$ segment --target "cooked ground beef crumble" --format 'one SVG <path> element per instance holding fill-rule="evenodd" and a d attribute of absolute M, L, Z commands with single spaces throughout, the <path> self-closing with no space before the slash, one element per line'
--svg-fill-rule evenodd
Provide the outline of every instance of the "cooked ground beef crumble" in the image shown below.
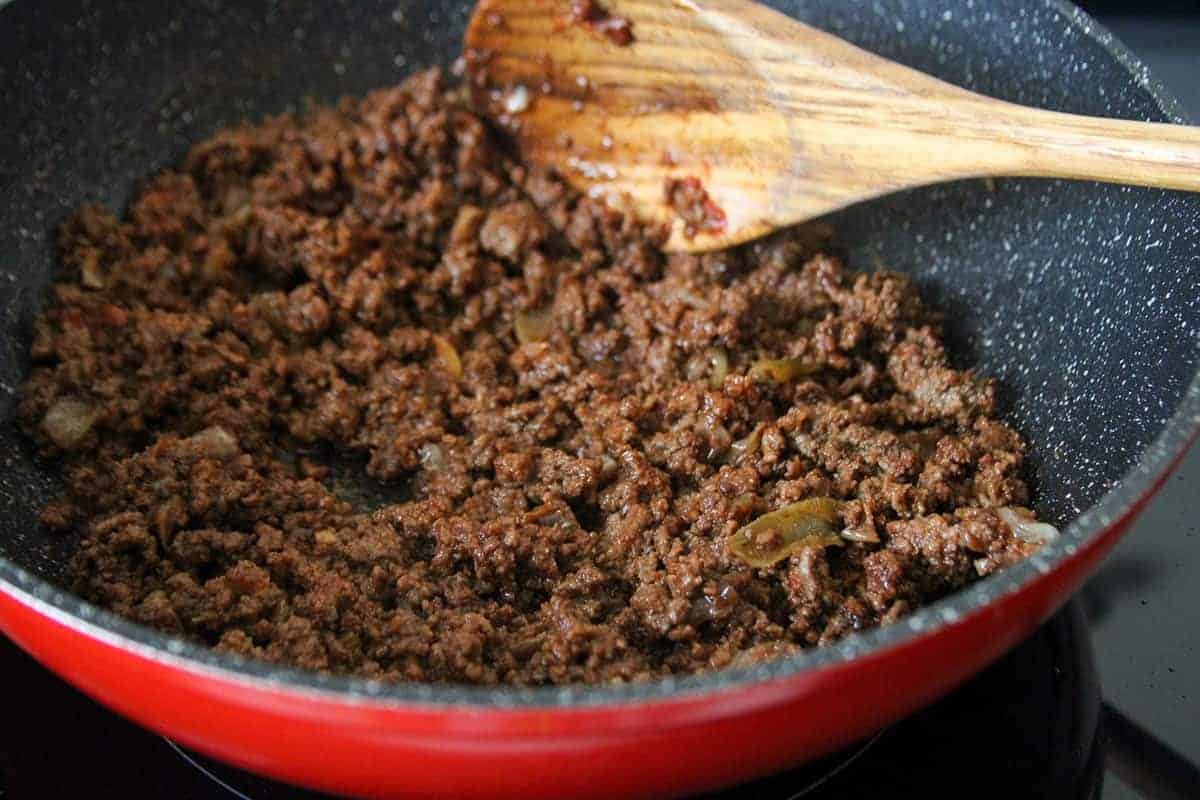
<path fill-rule="evenodd" d="M 45 525 L 82 538 L 72 565 L 76 591 L 124 617 L 228 651 L 307 668 L 392 680 L 524 685 L 629 681 L 748 663 L 880 625 L 1032 552 L 1005 507 L 1026 504 L 1021 438 L 997 418 L 991 382 L 948 366 L 938 321 L 903 275 L 850 273 L 802 230 L 708 256 L 662 255 L 660 235 L 574 192 L 555 176 L 514 162 L 490 130 L 432 70 L 367 98 L 218 133 L 192 150 L 181 167 L 148 180 L 122 220 L 101 208 L 85 207 L 62 229 L 63 271 L 37 327 L 19 416 L 48 457 L 62 459 L 68 490 L 42 512 Z M 729 548 L 734 535 L 765 513 L 813 498 L 836 500 L 833 536 L 800 543 L 768 566 L 751 567 Z"/>

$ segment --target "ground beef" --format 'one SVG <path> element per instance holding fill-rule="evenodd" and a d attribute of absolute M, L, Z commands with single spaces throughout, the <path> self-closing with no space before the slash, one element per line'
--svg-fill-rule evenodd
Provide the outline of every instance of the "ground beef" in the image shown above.
<path fill-rule="evenodd" d="M 148 180 L 121 219 L 98 207 L 82 208 L 62 229 L 62 272 L 35 330 L 19 418 L 47 457 L 61 460 L 68 489 L 43 512 L 44 524 L 81 538 L 71 571 L 81 595 L 135 621 L 227 651 L 302 667 L 390 680 L 523 685 L 633 681 L 773 657 L 890 621 L 1030 552 L 994 509 L 1027 503 L 1020 437 L 997 419 L 991 382 L 949 367 L 934 314 L 903 275 L 850 273 L 803 229 L 718 254 L 663 256 L 660 234 L 576 193 L 552 174 L 519 164 L 435 71 L 356 101 L 223 131 L 194 147 L 180 168 Z M 773 509 L 814 496 L 837 499 L 844 544 L 803 546 L 770 567 L 751 568 L 730 553 L 727 542 L 745 523 Z M 807 366 L 788 375 L 760 367 L 764 360 Z"/>

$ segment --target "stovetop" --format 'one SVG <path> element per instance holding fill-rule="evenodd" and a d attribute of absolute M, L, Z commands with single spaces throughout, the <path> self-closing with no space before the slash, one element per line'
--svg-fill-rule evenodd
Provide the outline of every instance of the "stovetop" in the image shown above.
<path fill-rule="evenodd" d="M 762 799 L 868 797 L 886 786 L 889 796 L 958 797 L 965 788 L 986 780 L 988 796 L 1043 797 L 1066 800 L 1100 797 L 1104 749 L 1098 726 L 1101 706 L 1098 681 L 1082 610 L 1077 604 L 1069 607 L 1013 652 L 944 700 L 866 741 L 821 762 L 712 797 Z M 289 800 L 320 797 L 258 778 L 188 752 L 112 714 L 58 680 L 9 643 L 0 638 L 0 709 L 0 768 L 9 798 L 75 797 L 192 800 L 226 799 Z"/>

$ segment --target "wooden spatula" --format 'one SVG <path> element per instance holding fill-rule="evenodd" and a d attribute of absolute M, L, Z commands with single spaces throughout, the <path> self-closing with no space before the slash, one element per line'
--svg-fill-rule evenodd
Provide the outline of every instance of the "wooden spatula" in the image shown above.
<path fill-rule="evenodd" d="M 895 190 L 953 179 L 1001 175 L 1075 178 L 1200 191 L 1200 128 L 1075 116 L 1015 105 L 975 94 L 876 56 L 749 0 L 520 0 L 480 0 L 465 36 L 467 70 L 478 97 L 513 134 L 523 155 L 532 162 L 555 167 L 579 188 L 631 206 L 635 214 L 673 225 L 667 249 L 702 251 L 727 246 Z"/>

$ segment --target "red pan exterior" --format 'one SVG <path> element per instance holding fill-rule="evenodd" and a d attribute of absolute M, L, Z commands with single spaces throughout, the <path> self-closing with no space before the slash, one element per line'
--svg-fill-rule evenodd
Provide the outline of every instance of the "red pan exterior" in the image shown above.
<path fill-rule="evenodd" d="M 42 612 L 26 596 L 0 590 L 0 629 L 44 664 L 104 704 L 154 730 L 209 755 L 280 780 L 332 792 L 369 797 L 548 798 L 660 797 L 690 793 L 751 779 L 823 755 L 855 741 L 946 693 L 1027 635 L 1081 585 L 1144 503 L 1147 498 L 1049 573 L 977 611 L 889 649 L 780 680 L 669 700 L 580 708 L 435 708 L 367 701 L 236 678 L 215 670 L 169 663 L 110 642 Z"/>

